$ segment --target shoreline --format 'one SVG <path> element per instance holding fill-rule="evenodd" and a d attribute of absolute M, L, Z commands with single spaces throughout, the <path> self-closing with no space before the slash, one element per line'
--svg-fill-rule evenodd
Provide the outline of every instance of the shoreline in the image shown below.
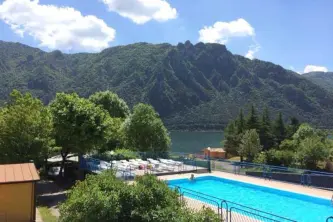
<path fill-rule="evenodd" d="M 222 129 L 221 131 L 217 130 L 169 130 L 170 133 L 175 132 L 193 132 L 208 133 L 224 133 L 224 132 Z"/>

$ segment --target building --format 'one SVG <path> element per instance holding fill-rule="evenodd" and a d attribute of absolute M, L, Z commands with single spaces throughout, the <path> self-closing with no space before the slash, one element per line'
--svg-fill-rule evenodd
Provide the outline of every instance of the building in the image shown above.
<path fill-rule="evenodd" d="M 22 164 L 16 164 L 0 165 L 0 221 L 5 221 L 10 222 L 19 221 L 26 222 L 35 221 L 36 215 L 36 193 L 35 188 L 36 182 L 40 180 L 40 178 L 35 167 L 34 163 L 24 163 Z"/>
<path fill-rule="evenodd" d="M 226 156 L 226 153 L 224 149 L 222 148 L 214 148 L 208 147 L 204 149 L 203 150 L 205 158 L 209 158 L 208 157 L 215 159 L 214 158 L 218 159 L 227 157 Z"/>

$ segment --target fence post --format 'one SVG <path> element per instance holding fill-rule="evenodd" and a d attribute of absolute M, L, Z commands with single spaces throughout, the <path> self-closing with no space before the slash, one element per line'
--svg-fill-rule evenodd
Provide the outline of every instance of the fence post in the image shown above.
<path fill-rule="evenodd" d="M 210 153 L 210 149 L 208 149 L 208 170 L 210 174 L 211 172 L 211 160 Z"/>

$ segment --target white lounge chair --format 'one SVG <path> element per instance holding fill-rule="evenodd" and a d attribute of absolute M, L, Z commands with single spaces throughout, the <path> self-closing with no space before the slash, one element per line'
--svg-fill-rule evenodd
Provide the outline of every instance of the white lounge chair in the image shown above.
<path fill-rule="evenodd" d="M 154 165 L 159 164 L 160 164 L 160 162 L 156 160 L 149 158 L 146 160 L 152 164 L 156 164 Z"/>

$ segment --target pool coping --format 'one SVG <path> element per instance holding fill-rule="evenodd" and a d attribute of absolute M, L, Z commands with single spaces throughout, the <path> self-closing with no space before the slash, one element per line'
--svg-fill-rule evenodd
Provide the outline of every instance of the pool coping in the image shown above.
<path fill-rule="evenodd" d="M 217 171 L 213 171 L 212 173 L 194 174 L 197 177 L 209 176 L 213 176 L 221 178 L 250 184 L 264 187 L 271 188 L 298 194 L 305 195 L 317 198 L 323 198 L 321 199 L 331 200 L 333 193 L 332 191 L 325 190 L 306 186 L 302 185 L 294 184 L 278 181 L 259 178 L 233 174 L 232 173 L 228 173 Z M 177 175 L 159 176 L 160 179 L 165 180 L 185 179 L 190 177 L 191 174 L 179 174 Z"/>

